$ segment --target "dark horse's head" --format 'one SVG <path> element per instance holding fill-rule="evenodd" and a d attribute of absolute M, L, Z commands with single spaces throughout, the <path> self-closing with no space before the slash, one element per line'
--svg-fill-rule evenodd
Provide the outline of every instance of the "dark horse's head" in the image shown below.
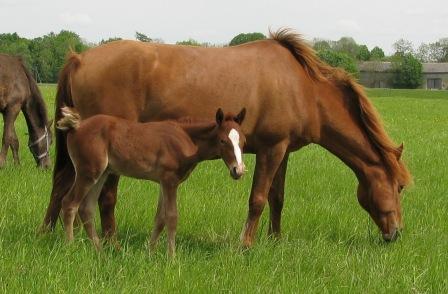
<path fill-rule="evenodd" d="M 225 116 L 221 108 L 216 112 L 216 122 L 218 126 L 216 139 L 217 143 L 216 145 L 219 150 L 219 154 L 229 169 L 231 177 L 238 180 L 245 172 L 245 166 L 242 157 L 242 151 L 246 142 L 245 136 L 242 132 L 240 127 L 245 117 L 246 111 L 244 107 L 238 115 L 229 114 Z"/>
<path fill-rule="evenodd" d="M 34 128 L 32 132 L 30 132 L 28 146 L 35 160 L 38 167 L 45 169 L 49 168 L 51 166 L 50 151 L 50 147 L 52 143 L 52 137 L 51 126 L 54 121 L 49 121 L 42 126 Z"/>

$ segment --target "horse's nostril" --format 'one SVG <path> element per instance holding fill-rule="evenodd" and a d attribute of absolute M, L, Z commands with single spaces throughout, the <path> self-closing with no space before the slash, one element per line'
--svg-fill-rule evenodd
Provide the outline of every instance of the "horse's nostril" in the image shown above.
<path fill-rule="evenodd" d="M 237 175 L 237 167 L 233 167 L 232 172 L 234 175 Z"/>

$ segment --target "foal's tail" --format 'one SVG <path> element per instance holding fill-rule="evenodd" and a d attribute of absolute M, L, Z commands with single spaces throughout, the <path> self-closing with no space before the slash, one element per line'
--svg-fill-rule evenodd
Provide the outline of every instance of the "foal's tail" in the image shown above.
<path fill-rule="evenodd" d="M 75 130 L 79 127 L 81 120 L 79 113 L 73 108 L 65 106 L 61 108 L 62 116 L 62 117 L 57 123 L 57 127 L 59 130 L 66 131 L 70 131 Z"/>

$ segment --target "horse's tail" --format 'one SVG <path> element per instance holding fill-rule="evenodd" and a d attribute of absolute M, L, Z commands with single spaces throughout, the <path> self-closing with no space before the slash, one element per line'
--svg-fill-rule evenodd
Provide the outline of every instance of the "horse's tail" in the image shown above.
<path fill-rule="evenodd" d="M 59 122 L 63 117 L 62 108 L 66 107 L 74 107 L 71 94 L 71 76 L 72 72 L 76 70 L 79 66 L 81 62 L 80 55 L 73 53 L 71 53 L 68 58 L 66 63 L 60 73 L 59 78 L 57 90 L 56 99 L 55 120 Z M 54 180 L 57 175 L 58 171 L 64 168 L 67 164 L 71 164 L 71 161 L 67 149 L 65 133 L 60 129 L 56 127 L 55 131 L 56 151 L 55 149 L 56 157 L 54 171 Z"/>
<path fill-rule="evenodd" d="M 55 128 L 55 154 L 56 152 L 53 174 L 53 186 L 51 194 L 50 201 L 41 230 L 45 231 L 49 229 L 53 229 L 57 221 L 61 207 L 61 201 L 70 188 L 73 182 L 75 173 L 67 148 L 66 133 L 58 128 Z M 59 78 L 56 97 L 56 101 L 55 120 L 58 121 L 63 118 L 62 108 L 65 106 L 73 107 L 73 104 L 71 92 L 71 75 L 81 64 L 81 56 L 72 52 L 68 57 L 67 61 L 60 73 Z"/>
<path fill-rule="evenodd" d="M 81 120 L 79 113 L 73 108 L 69 107 L 63 107 L 61 110 L 63 116 L 57 123 L 57 129 L 64 131 L 68 131 L 75 130 L 79 127 Z"/>
<path fill-rule="evenodd" d="M 274 33 L 270 32 L 270 38 L 278 42 L 289 50 L 303 67 L 311 79 L 318 81 L 331 82 L 340 88 L 351 93 L 353 97 L 353 101 L 357 106 L 365 132 L 380 154 L 392 177 L 398 180 L 400 185 L 405 186 L 412 182 L 411 174 L 405 165 L 400 159 L 403 147 L 402 145 L 398 146 L 390 139 L 385 130 L 379 115 L 375 108 L 367 97 L 362 86 L 354 80 L 352 76 L 343 70 L 338 68 L 334 68 L 326 64 L 319 59 L 314 51 L 305 41 L 302 36 L 293 32 L 289 29 L 282 29 Z"/>
<path fill-rule="evenodd" d="M 33 108 L 37 109 L 40 119 L 46 124 L 47 128 L 51 123 L 48 122 L 48 115 L 46 105 L 40 91 L 34 78 L 32 74 L 27 67 L 24 62 L 22 58 L 19 58 L 19 61 L 25 74 L 27 78 L 29 87 L 31 94 L 31 99 L 26 102 L 31 104 L 28 105 Z"/>

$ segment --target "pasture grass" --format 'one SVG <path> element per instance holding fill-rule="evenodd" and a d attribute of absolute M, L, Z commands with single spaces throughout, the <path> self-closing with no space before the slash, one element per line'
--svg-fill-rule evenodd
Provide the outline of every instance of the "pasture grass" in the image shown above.
<path fill-rule="evenodd" d="M 26 292 L 234 292 L 294 292 L 298 293 L 353 292 L 371 293 L 398 292 L 446 292 L 448 288 L 448 202 L 447 198 L 448 168 L 448 91 L 433 92 L 414 90 L 368 90 L 369 95 L 383 117 L 388 131 L 396 141 L 405 143 L 404 157 L 413 173 L 415 184 L 403 194 L 403 204 L 405 228 L 399 241 L 388 244 L 381 241 L 377 228 L 358 204 L 355 196 L 356 180 L 352 172 L 336 158 L 318 146 L 308 146 L 290 157 L 286 186 L 286 196 L 282 228 L 283 238 L 277 241 L 267 238 L 268 207 L 264 212 L 257 235 L 257 242 L 251 250 L 244 250 L 239 247 L 239 234 L 246 217 L 248 196 L 252 177 L 248 175 L 238 182 L 231 180 L 226 169 L 221 161 L 205 162 L 198 167 L 187 182 L 180 187 L 178 202 L 180 215 L 177 239 L 177 256 L 173 261 L 166 257 L 166 238 L 163 237 L 156 253 L 148 255 L 146 242 L 152 226 L 159 188 L 154 183 L 122 178 L 119 188 L 119 199 L 116 211 L 121 251 L 106 248 L 101 254 L 95 252 L 82 230 L 77 233 L 75 243 L 68 245 L 64 242 L 64 235 L 60 223 L 54 233 L 43 236 L 36 235 L 36 231 L 42 220 L 47 206 L 51 188 L 51 171 L 38 171 L 26 146 L 28 139 L 24 119 L 21 115 L 16 124 L 20 140 L 22 165 L 14 167 L 10 156 L 6 167 L 0 171 L 0 291 L 5 293 Z M 55 90 L 54 85 L 42 85 L 41 89 L 53 115 Z M 250 173 L 254 168 L 254 156 L 244 156 Z"/>

